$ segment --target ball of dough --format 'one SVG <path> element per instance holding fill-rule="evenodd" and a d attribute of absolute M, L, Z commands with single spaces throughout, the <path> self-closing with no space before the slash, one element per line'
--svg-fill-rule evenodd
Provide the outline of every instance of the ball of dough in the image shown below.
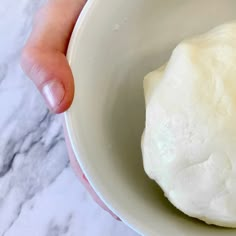
<path fill-rule="evenodd" d="M 167 64 L 159 69 L 145 76 L 144 84 L 146 104 L 146 125 L 142 140 L 142 148 L 145 170 L 149 177 L 158 183 L 171 203 L 186 214 L 212 224 L 228 227 L 236 227 L 236 22 L 218 27 L 206 34 L 184 41 L 177 46 Z"/>

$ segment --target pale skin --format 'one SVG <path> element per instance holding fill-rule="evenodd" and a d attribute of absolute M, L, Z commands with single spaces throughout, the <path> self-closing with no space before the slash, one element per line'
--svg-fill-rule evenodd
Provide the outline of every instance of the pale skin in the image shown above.
<path fill-rule="evenodd" d="M 49 0 L 38 12 L 35 17 L 33 29 L 29 38 L 22 52 L 21 63 L 22 68 L 38 89 L 42 95 L 47 105 L 52 112 L 57 113 L 61 113 L 67 110 L 71 105 L 74 95 L 74 81 L 72 73 L 65 56 L 72 31 L 78 17 L 86 2 L 86 0 Z M 77 162 L 68 141 L 66 139 L 69 149 L 71 164 L 76 173 L 82 182 L 98 204 L 104 209 L 111 213 L 116 218 L 117 218 L 104 204 L 98 197 L 90 185 Z"/>

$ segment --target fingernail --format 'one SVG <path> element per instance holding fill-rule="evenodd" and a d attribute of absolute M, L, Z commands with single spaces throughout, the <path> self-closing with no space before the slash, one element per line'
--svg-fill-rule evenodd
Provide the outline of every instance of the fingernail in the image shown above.
<path fill-rule="evenodd" d="M 55 80 L 53 80 L 44 85 L 43 90 L 42 88 L 42 93 L 44 97 L 51 109 L 54 109 L 58 107 L 61 103 L 65 95 L 65 91 L 64 87 L 62 83 Z"/>

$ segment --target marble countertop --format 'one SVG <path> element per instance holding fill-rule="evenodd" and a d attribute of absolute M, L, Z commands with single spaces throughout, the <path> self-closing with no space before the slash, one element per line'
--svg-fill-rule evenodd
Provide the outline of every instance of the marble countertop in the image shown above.
<path fill-rule="evenodd" d="M 0 106 L 1 113 L 0 123 L 0 236 L 117 236 L 136 236 L 138 235 L 122 223 L 114 219 L 100 208 L 91 198 L 80 183 L 70 168 L 62 129 L 61 117 L 49 113 L 43 101 L 31 82 L 24 75 L 19 65 L 19 56 L 23 45 L 31 29 L 33 15 L 43 1 L 37 0 L 1 0 L 0 11 L 1 20 L 0 25 Z"/>

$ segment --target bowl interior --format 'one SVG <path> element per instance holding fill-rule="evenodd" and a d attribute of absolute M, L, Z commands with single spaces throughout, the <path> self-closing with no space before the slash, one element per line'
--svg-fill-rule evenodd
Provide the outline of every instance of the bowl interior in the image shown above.
<path fill-rule="evenodd" d="M 73 147 L 78 160 L 92 184 L 105 201 L 124 221 L 144 235 L 179 235 L 193 236 L 202 234 L 206 236 L 229 235 L 235 235 L 236 231 L 231 229 L 225 229 L 207 225 L 197 220 L 187 217 L 172 206 L 165 198 L 158 186 L 144 174 L 140 144 L 145 122 L 145 110 L 143 92 L 143 78 L 146 74 L 162 65 L 169 57 L 171 52 L 178 42 L 187 37 L 204 32 L 217 25 L 235 19 L 236 0 L 207 0 L 203 1 L 189 0 L 95 0 L 88 2 L 87 6 L 75 28 L 68 51 L 68 58 L 74 74 L 76 90 L 73 105 L 66 115 L 67 126 Z"/>

